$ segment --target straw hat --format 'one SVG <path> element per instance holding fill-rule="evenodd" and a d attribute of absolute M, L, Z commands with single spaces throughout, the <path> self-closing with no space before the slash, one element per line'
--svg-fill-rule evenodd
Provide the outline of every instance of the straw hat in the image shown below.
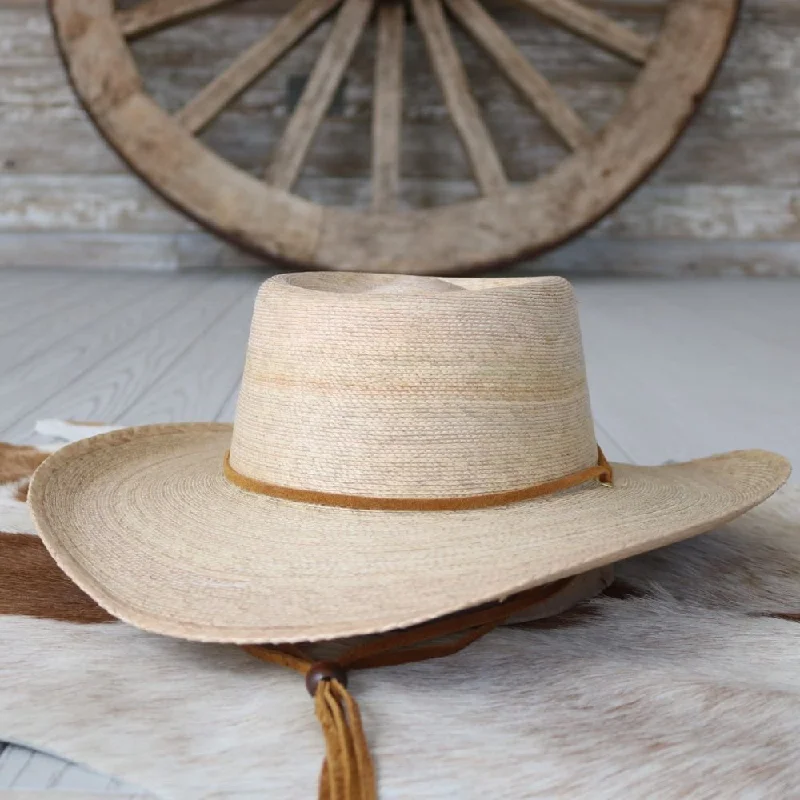
<path fill-rule="evenodd" d="M 590 409 L 576 305 L 570 285 L 563 278 L 451 279 L 308 273 L 277 276 L 264 283 L 257 298 L 235 424 L 156 425 L 121 430 L 75 443 L 52 455 L 35 475 L 28 498 L 43 541 L 64 571 L 109 613 L 147 630 L 194 640 L 247 643 L 315 641 L 402 628 L 559 580 L 709 530 L 762 502 L 786 480 L 790 468 L 783 457 L 760 450 L 740 451 L 662 467 L 607 465 L 597 447 Z"/>

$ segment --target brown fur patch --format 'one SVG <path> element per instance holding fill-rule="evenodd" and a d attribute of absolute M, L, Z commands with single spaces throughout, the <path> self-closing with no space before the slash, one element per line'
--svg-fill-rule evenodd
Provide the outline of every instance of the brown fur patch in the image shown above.
<path fill-rule="evenodd" d="M 752 616 L 768 617 L 770 618 L 781 619 L 787 621 L 800 622 L 800 613 L 778 612 L 770 613 L 772 612 L 763 612 Z"/>
<path fill-rule="evenodd" d="M 0 484 L 16 481 L 26 477 L 30 477 L 38 466 L 47 458 L 48 454 L 40 451 L 34 447 L 26 446 L 18 446 L 0 442 Z"/>
<path fill-rule="evenodd" d="M 19 486 L 15 493 L 15 499 L 19 502 L 26 503 L 28 495 L 29 487 L 29 481 Z"/>
<path fill-rule="evenodd" d="M 113 617 L 103 610 L 81 590 L 61 571 L 38 538 L 31 535 L 0 532 L 0 615 L 22 615 L 78 623 L 96 623 L 114 621 Z"/>
<path fill-rule="evenodd" d="M 620 579 L 615 579 L 613 583 L 608 586 L 602 593 L 603 595 L 617 599 L 626 599 L 632 597 L 643 597 L 647 594 L 644 590 L 640 589 L 625 581 Z"/>
<path fill-rule="evenodd" d="M 507 627 L 527 629 L 550 630 L 568 628 L 583 624 L 601 615 L 600 609 L 587 603 L 575 607 L 554 616 L 536 620 L 532 620 L 511 625 Z"/>
<path fill-rule="evenodd" d="M 516 624 L 508 627 L 514 627 L 544 630 L 550 630 L 568 628 L 584 624 L 602 615 L 602 608 L 590 603 L 584 603 L 555 616 Z M 646 592 L 622 580 L 615 579 L 612 584 L 605 588 L 600 595 L 620 599 L 625 599 L 633 597 L 646 597 Z"/>

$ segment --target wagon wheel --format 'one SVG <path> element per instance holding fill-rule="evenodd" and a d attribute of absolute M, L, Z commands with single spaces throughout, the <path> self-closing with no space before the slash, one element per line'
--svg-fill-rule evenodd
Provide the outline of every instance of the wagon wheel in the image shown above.
<path fill-rule="evenodd" d="M 131 8 L 116 10 L 113 0 L 50 0 L 55 30 L 73 86 L 96 125 L 128 164 L 159 193 L 201 224 L 257 253 L 312 268 L 448 275 L 529 256 L 557 244 L 599 219 L 646 176 L 676 139 L 708 85 L 730 37 L 739 0 L 671 0 L 658 34 L 651 38 L 574 0 L 520 0 L 523 6 L 639 67 L 619 113 L 598 133 L 593 133 L 514 43 L 479 0 L 410 0 L 411 17 L 419 28 L 451 119 L 466 152 L 480 197 L 434 208 L 401 208 L 398 203 L 403 95 L 403 40 L 407 14 L 397 0 L 300 0 L 263 38 L 250 47 L 176 113 L 169 115 L 145 91 L 127 41 L 195 14 L 208 13 L 227 0 L 142 0 Z M 372 16 L 377 27 L 373 89 L 371 208 L 360 209 L 312 203 L 291 190 L 361 37 Z M 270 163 L 261 179 L 236 167 L 199 142 L 197 134 L 329 14 L 335 14 L 330 33 L 280 139 L 272 146 Z M 527 183 L 510 182 L 474 96 L 449 27 L 449 17 L 466 31 L 519 93 L 565 143 L 570 153 L 553 170 Z"/>

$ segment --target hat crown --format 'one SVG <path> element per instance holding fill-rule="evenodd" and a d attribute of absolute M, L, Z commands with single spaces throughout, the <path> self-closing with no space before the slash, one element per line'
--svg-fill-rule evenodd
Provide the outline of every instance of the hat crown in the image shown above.
<path fill-rule="evenodd" d="M 263 283 L 256 301 L 230 453 L 230 465 L 243 476 L 267 483 L 318 492 L 376 497 L 437 498 L 510 491 L 557 478 L 595 464 L 597 456 L 575 298 L 568 282 L 560 278 L 488 279 L 444 279 L 362 274 L 303 273 L 277 276 Z"/>

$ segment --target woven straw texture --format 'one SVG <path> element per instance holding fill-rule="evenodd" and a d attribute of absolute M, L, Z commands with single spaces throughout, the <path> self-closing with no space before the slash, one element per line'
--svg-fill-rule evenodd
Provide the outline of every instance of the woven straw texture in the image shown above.
<path fill-rule="evenodd" d="M 569 283 L 557 277 L 511 281 L 477 279 L 453 281 L 349 275 L 331 281 L 318 274 L 303 274 L 265 283 L 257 299 L 231 449 L 231 466 L 246 476 L 270 483 L 326 492 L 372 496 L 429 497 L 468 495 L 515 489 L 550 480 L 592 465 L 597 458 L 575 300 Z"/>
<path fill-rule="evenodd" d="M 450 512 L 361 511 L 293 502 L 242 490 L 225 480 L 221 464 L 229 447 L 232 467 L 249 478 L 300 489 L 383 497 L 462 496 L 521 488 L 586 468 L 597 460 L 575 301 L 569 284 L 561 279 L 434 279 L 336 274 L 278 276 L 264 284 L 257 300 L 235 427 L 213 424 L 150 426 L 114 432 L 70 445 L 48 459 L 36 474 L 30 490 L 31 509 L 45 544 L 68 575 L 112 614 L 151 631 L 203 641 L 258 642 L 311 641 L 378 632 L 419 622 L 606 564 L 710 529 L 763 501 L 786 480 L 790 468 L 782 457 L 762 451 L 740 452 L 664 467 L 616 466 L 614 487 L 590 483 L 546 497 L 490 509 Z"/>

